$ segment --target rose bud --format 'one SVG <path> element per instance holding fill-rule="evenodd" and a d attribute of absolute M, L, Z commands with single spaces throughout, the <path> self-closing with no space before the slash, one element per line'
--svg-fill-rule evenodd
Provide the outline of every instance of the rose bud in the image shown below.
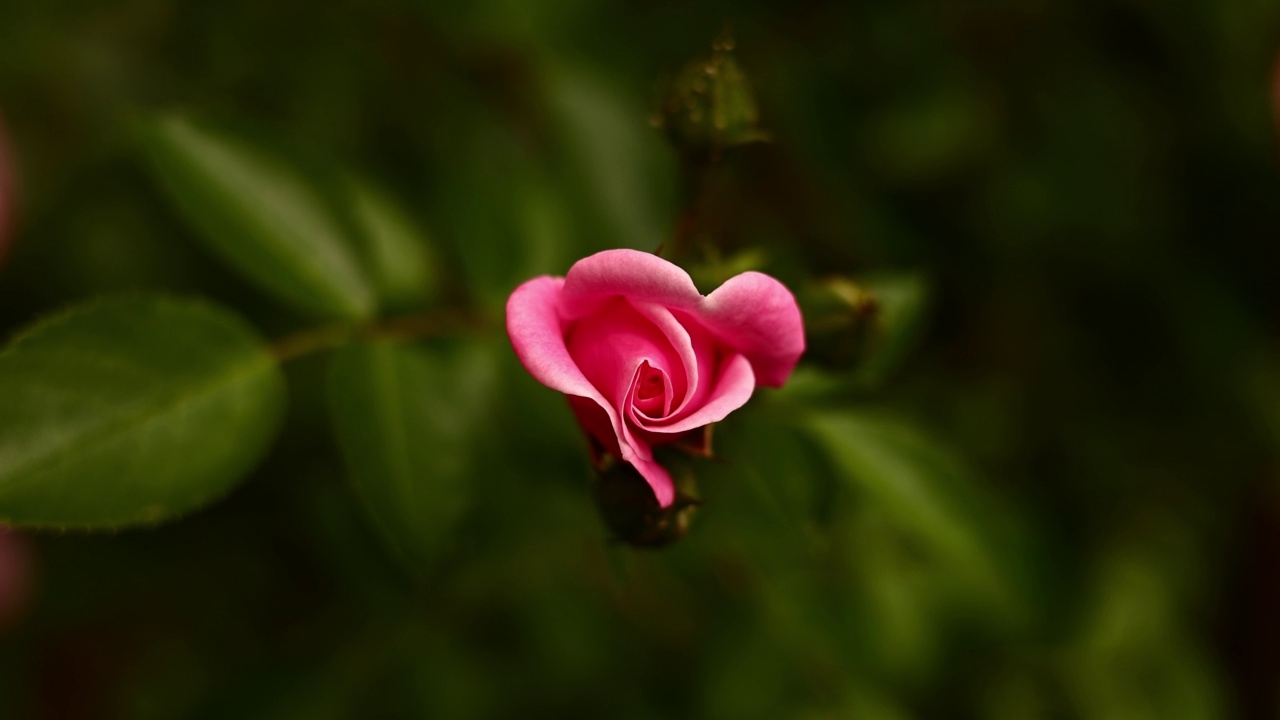
<path fill-rule="evenodd" d="M 694 158 L 706 158 L 729 148 L 767 140 L 767 135 L 758 127 L 759 113 L 755 96 L 748 79 L 733 56 L 733 41 L 726 37 L 713 43 L 713 54 L 691 61 L 675 74 L 666 90 L 658 112 L 654 115 L 653 124 L 664 132 L 671 143 L 680 151 Z"/>
<path fill-rule="evenodd" d="M 686 271 L 650 253 L 621 249 L 600 252 L 575 263 L 564 278 L 544 276 L 527 281 L 514 291 L 507 302 L 507 329 L 516 354 L 535 380 L 566 394 L 577 419 L 597 451 L 630 464 L 648 484 L 661 508 L 672 507 L 677 494 L 669 471 L 654 459 L 653 446 L 668 444 L 703 445 L 708 426 L 745 404 L 758 384 L 775 387 L 785 384 L 805 347 L 802 318 L 793 294 L 777 280 L 755 271 L 736 275 L 706 297 L 700 294 Z"/>

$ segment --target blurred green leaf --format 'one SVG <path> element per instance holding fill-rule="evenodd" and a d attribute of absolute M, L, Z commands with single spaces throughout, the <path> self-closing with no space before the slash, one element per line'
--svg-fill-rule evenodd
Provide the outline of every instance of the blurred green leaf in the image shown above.
<path fill-rule="evenodd" d="M 340 222 L 324 205 L 319 193 L 298 172 L 278 159 L 239 140 L 202 127 L 179 115 L 159 117 L 147 134 L 147 149 L 162 184 L 213 252 L 277 298 L 318 315 L 352 319 L 370 316 L 375 310 L 374 294 Z"/>
<path fill-rule="evenodd" d="M 704 695 L 699 716 L 711 718 L 759 718 L 774 717 L 775 708 L 795 703 L 794 690 L 790 685 L 794 678 L 793 674 L 777 672 L 777 665 L 780 657 L 791 659 L 786 647 L 781 647 L 766 631 L 767 625 L 739 622 L 735 633 L 728 634 L 721 643 L 706 650 L 709 662 L 707 676 L 699 686 Z M 744 693 L 744 685 L 751 689 Z"/>
<path fill-rule="evenodd" d="M 1017 554 L 1028 549 L 1016 547 L 1017 541 L 1007 521 L 983 494 L 961 464 L 908 424 L 890 417 L 855 411 L 813 413 L 806 421 L 810 431 L 829 457 L 839 478 L 868 500 L 877 504 L 894 524 L 914 538 L 986 600 L 1000 605 L 1006 622 L 1018 623 L 1022 610 L 1014 564 Z"/>
<path fill-rule="evenodd" d="M 845 687 L 844 710 L 847 714 L 842 716 L 867 720 L 909 720 L 914 716 L 892 697 L 862 681 L 852 679 Z"/>
<path fill-rule="evenodd" d="M 649 251 L 657 247 L 666 237 L 662 218 L 669 216 L 656 189 L 661 186 L 657 178 L 671 177 L 670 159 L 658 133 L 647 123 L 647 110 L 589 72 L 572 66 L 558 65 L 549 67 L 545 77 L 548 105 L 569 157 L 574 161 L 584 184 L 583 191 L 597 211 L 606 236 L 594 239 L 597 248 L 628 247 Z"/>
<path fill-rule="evenodd" d="M 420 570 L 437 558 L 450 541 L 449 534 L 463 515 L 475 487 L 469 474 L 483 438 L 478 436 L 496 381 L 496 363 L 490 347 L 473 343 L 440 350 L 380 343 L 351 346 L 334 357 L 330 391 L 335 427 L 356 491 L 394 552 L 414 570 Z"/>
<path fill-rule="evenodd" d="M 978 701 L 981 707 L 978 716 L 987 720 L 1048 720 L 1062 715 L 1054 714 L 1051 704 L 1054 697 L 1044 686 L 1045 682 L 1037 674 L 1038 667 L 1020 657 L 1021 662 L 1015 661 L 995 672 L 987 679 L 980 691 Z"/>
<path fill-rule="evenodd" d="M 429 299 L 435 289 L 436 262 L 431 252 L 428 238 L 402 210 L 386 196 L 365 182 L 353 181 L 350 190 L 356 218 L 362 231 L 365 263 L 384 308 L 403 309 L 421 305 Z"/>
<path fill-rule="evenodd" d="M 917 681 L 933 670 L 940 654 L 942 637 L 939 625 L 938 600 L 947 579 L 938 576 L 902 536 L 886 513 L 878 507 L 861 507 L 845 525 L 847 544 L 853 555 L 850 573 L 858 588 L 859 649 L 872 659 L 870 665 L 899 680 Z"/>
<path fill-rule="evenodd" d="M 566 215 L 566 208 L 574 206 L 573 198 L 564 192 L 559 172 L 546 164 L 545 159 L 518 142 L 507 129 L 495 122 L 479 121 L 471 130 L 471 137 L 465 141 L 470 162 L 460 167 L 432 198 L 435 212 L 442 219 L 444 235 L 461 272 L 461 281 L 476 298 L 500 308 L 515 285 L 538 273 L 563 274 L 581 254 L 574 242 L 580 231 Z"/>
<path fill-rule="evenodd" d="M 871 115 L 859 134 L 859 141 L 872 165 L 890 180 L 906 184 L 929 183 L 982 161 L 984 152 L 991 144 L 1000 119 L 984 96 L 962 80 L 954 80 L 948 85 L 896 102 Z"/>
<path fill-rule="evenodd" d="M 0 492 L 0 520 L 20 526 L 100 528 L 154 522 L 192 510 L 221 495 L 252 468 L 265 451 L 278 426 L 284 399 L 283 381 L 274 359 L 251 328 L 225 311 L 199 302 L 151 298 L 133 298 L 88 305 L 34 326 L 0 354 Z"/>
<path fill-rule="evenodd" d="M 1112 548 L 1112 555 L 1103 557 L 1096 574 L 1081 629 L 1063 655 L 1069 687 L 1082 716 L 1102 720 L 1214 720 L 1227 716 L 1219 680 L 1211 661 L 1188 633 L 1176 580 L 1165 567 L 1177 572 L 1183 569 L 1169 559 L 1170 547 L 1150 548 Z"/>
<path fill-rule="evenodd" d="M 716 502 L 742 502 L 733 511 L 742 518 L 743 531 L 754 531 L 760 535 L 761 548 L 771 553 L 788 553 L 784 565 L 792 563 L 797 548 L 806 549 L 815 536 L 816 516 L 823 496 L 819 461 L 814 460 L 811 445 L 793 424 L 780 418 L 775 406 L 760 403 L 745 408 L 714 428 L 712 445 L 717 456 L 724 458 L 725 463 L 710 463 L 699 470 L 711 482 L 724 488 L 709 486 L 707 490 L 722 493 Z M 723 497 L 728 488 L 741 497 Z"/>

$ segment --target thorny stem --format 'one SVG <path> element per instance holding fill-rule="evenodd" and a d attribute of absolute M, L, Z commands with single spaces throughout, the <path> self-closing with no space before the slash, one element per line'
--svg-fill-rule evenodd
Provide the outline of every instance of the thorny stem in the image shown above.
<path fill-rule="evenodd" d="M 282 363 L 321 351 L 339 348 L 356 340 L 381 340 L 399 342 L 486 330 L 490 324 L 488 319 L 470 312 L 457 310 L 432 310 L 357 324 L 338 323 L 311 328 L 279 338 L 271 344 L 271 350 L 278 362 Z"/>

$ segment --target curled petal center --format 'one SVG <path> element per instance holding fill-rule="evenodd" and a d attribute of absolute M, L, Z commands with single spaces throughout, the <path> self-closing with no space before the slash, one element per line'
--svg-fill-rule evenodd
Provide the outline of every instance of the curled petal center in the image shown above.
<path fill-rule="evenodd" d="M 664 372 L 645 361 L 637 368 L 634 388 L 633 405 L 637 411 L 652 419 L 664 418 L 670 412 L 671 400 L 671 395 L 668 391 L 668 381 Z"/>

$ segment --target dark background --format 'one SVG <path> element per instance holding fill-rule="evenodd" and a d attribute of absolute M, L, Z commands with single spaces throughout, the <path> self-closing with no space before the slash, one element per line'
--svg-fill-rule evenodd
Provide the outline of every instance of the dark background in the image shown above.
<path fill-rule="evenodd" d="M 306 327 L 206 254 L 148 171 L 133 128 L 150 113 L 178 109 L 210 118 L 311 161 L 372 177 L 429 233 L 441 263 L 439 302 L 499 314 L 503 297 L 532 270 L 557 273 L 594 248 L 655 247 L 688 211 L 677 155 L 649 123 L 667 79 L 729 25 L 772 141 L 726 152 L 700 189 L 697 228 L 726 254 L 749 249 L 800 294 L 822 278 L 910 272 L 927 284 L 929 302 L 912 351 L 884 382 L 850 384 L 816 404 L 904 416 L 961 464 L 982 498 L 971 524 L 994 512 L 1021 528 L 1020 617 L 971 596 L 894 516 L 840 482 L 841 469 L 810 442 L 751 429 L 786 405 L 763 398 L 723 428 L 725 464 L 703 479 L 704 506 L 688 537 L 663 551 L 635 551 L 612 542 L 591 507 L 585 459 L 567 410 L 506 358 L 506 410 L 469 440 L 491 458 L 472 473 L 472 509 L 432 568 L 412 581 L 383 550 L 345 484 L 322 393 L 324 356 L 289 365 L 291 412 L 285 434 L 258 472 L 221 504 L 158 529 L 99 535 L 21 535 L 30 588 L 0 633 L 0 717 L 160 717 L 1275 718 L 1280 711 L 1280 346 L 1277 342 L 1280 194 L 1272 70 L 1280 40 L 1280 6 L 1257 2 L 829 2 L 708 4 L 557 2 L 219 2 L 0 0 L 0 105 L 19 164 L 19 220 L 0 280 L 0 330 L 5 334 L 83 298 L 138 290 L 205 295 L 237 309 L 270 337 Z M 814 336 L 808 378 L 848 380 L 857 369 Z M 771 448 L 757 469 L 764 491 L 738 481 L 753 446 Z"/>

